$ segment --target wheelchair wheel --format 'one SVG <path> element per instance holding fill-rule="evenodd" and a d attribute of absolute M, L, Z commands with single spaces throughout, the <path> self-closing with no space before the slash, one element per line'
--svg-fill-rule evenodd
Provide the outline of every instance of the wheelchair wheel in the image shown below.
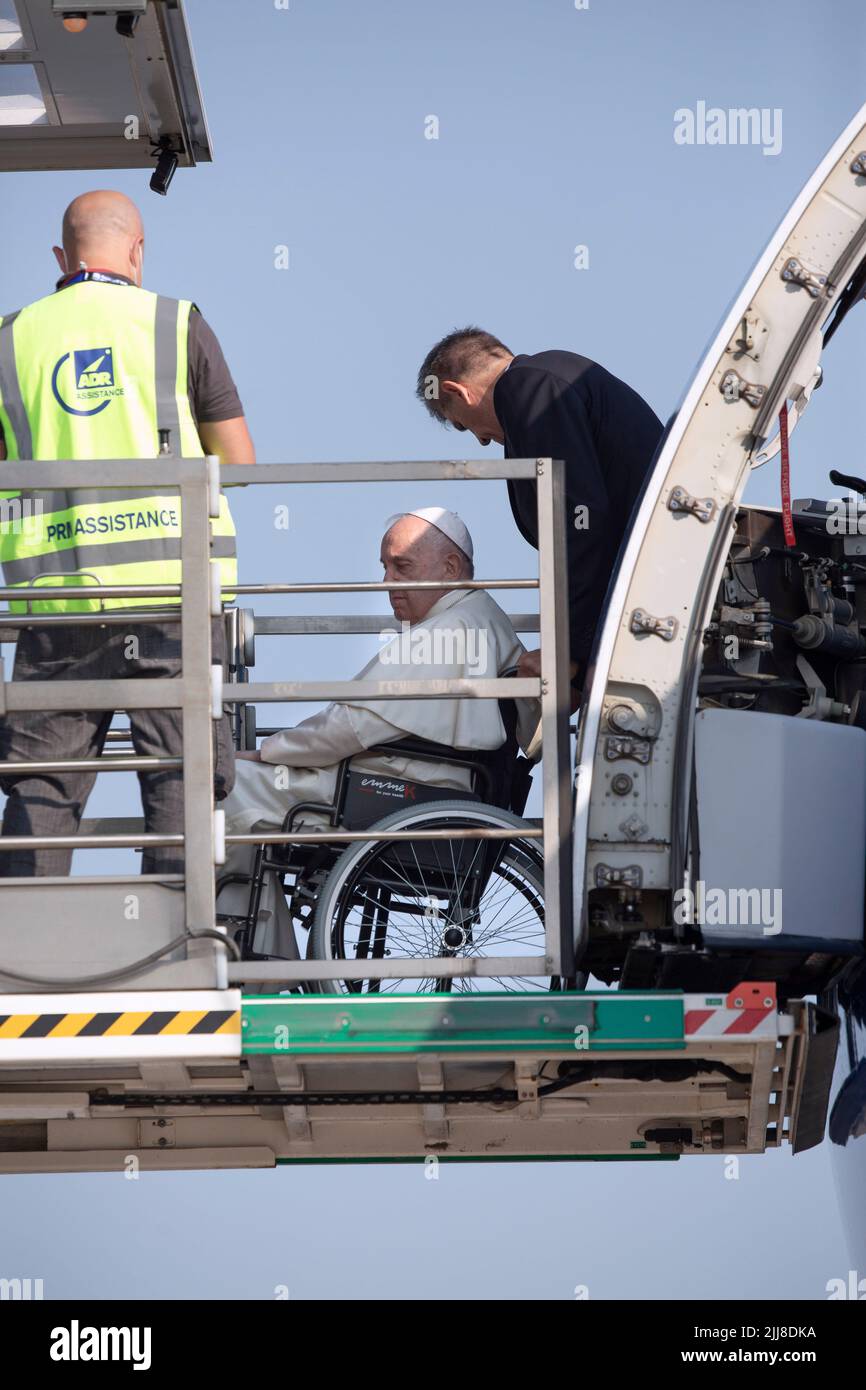
<path fill-rule="evenodd" d="M 385 960 L 477 956 L 544 956 L 543 860 L 537 841 L 520 837 L 528 823 L 494 806 L 455 800 L 402 810 L 378 822 L 373 829 L 514 828 L 514 839 L 459 839 L 357 842 L 343 852 L 322 887 L 310 937 L 308 957 L 324 960 Z M 549 990 L 560 983 L 543 976 L 457 976 L 449 978 L 388 978 L 348 981 L 324 980 L 317 986 L 322 993 L 414 993 Z"/>

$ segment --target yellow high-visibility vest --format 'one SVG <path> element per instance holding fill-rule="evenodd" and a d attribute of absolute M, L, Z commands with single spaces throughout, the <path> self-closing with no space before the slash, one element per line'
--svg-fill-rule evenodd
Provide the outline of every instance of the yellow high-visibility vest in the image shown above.
<path fill-rule="evenodd" d="M 184 457 L 204 457 L 188 396 L 188 333 L 192 302 L 173 300 L 136 287 L 86 280 L 72 285 L 0 320 L 0 416 L 9 460 L 154 459 L 160 455 L 160 430 L 169 430 L 171 453 Z M 0 492 L 0 557 L 6 586 L 49 585 L 97 590 L 100 585 L 181 583 L 179 489 L 134 487 L 24 493 Z M 219 562 L 222 586 L 237 583 L 235 530 L 224 495 L 219 518 L 212 520 L 212 555 Z M 101 599 L 93 597 L 33 602 L 32 612 L 84 612 L 123 607 L 162 607 L 178 599 Z M 12 612 L 25 611 L 25 603 L 13 603 Z"/>

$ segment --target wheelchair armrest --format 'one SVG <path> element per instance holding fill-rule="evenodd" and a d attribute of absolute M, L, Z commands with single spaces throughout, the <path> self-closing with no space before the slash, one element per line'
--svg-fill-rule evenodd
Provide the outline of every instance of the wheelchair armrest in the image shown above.
<path fill-rule="evenodd" d="M 466 763 L 475 763 L 483 761 L 499 750 L 459 750 L 447 745 L 443 745 L 419 738 L 406 738 L 372 746 L 365 752 L 388 756 L 394 754 L 419 757 L 431 760 L 461 764 Z M 357 753 L 356 757 L 363 756 Z"/>

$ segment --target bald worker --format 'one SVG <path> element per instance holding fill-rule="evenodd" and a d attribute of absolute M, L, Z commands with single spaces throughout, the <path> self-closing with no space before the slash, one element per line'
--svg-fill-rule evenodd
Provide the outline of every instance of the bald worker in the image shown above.
<path fill-rule="evenodd" d="M 241 403 L 218 342 L 194 304 L 164 297 L 142 288 L 145 237 L 139 210 L 124 194 L 100 189 L 75 198 L 63 216 L 62 245 L 53 249 L 62 274 L 54 293 L 0 319 L 0 460 L 153 459 L 165 453 L 188 458 L 214 454 L 225 464 L 252 464 L 256 458 Z M 54 490 L 35 495 L 32 517 L 8 490 L 0 517 L 0 557 L 6 586 L 68 587 L 70 598 L 34 602 L 32 613 L 68 616 L 68 620 L 19 629 L 13 676 L 14 680 L 168 677 L 180 675 L 180 624 L 175 621 L 136 622 L 134 610 L 157 606 L 149 599 L 101 599 L 100 586 L 174 584 L 180 581 L 181 516 L 178 489 L 135 486 L 133 464 L 130 488 Z M 74 836 L 95 778 L 93 773 L 38 772 L 0 777 L 7 799 L 2 836 Z M 0 720 L 0 761 L 24 762 L 94 758 L 102 752 L 112 712 L 13 713 Z M 147 833 L 177 834 L 183 829 L 182 774 L 175 770 L 139 772 Z M 175 756 L 183 753 L 179 710 L 130 710 L 131 739 L 138 755 Z M 62 849 L 0 850 L 0 877 L 68 874 L 72 852 Z M 224 496 L 219 517 L 212 522 L 212 552 L 225 587 L 237 582 L 234 528 Z M 234 764 L 228 719 L 215 726 L 216 796 L 225 797 L 234 782 Z M 180 851 L 147 848 L 141 872 L 160 875 L 183 870 Z M 128 610 L 130 621 L 105 625 L 75 621 L 77 616 L 120 608 Z M 214 660 L 224 659 L 224 624 L 213 620 Z M 159 600 L 159 609 L 177 609 L 175 600 Z M 27 612 L 27 604 L 12 602 L 12 612 Z"/>

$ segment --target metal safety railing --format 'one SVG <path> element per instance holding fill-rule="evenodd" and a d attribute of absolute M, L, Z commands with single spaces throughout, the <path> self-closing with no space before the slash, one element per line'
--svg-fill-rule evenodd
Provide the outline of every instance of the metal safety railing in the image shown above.
<path fill-rule="evenodd" d="M 81 833 L 74 836 L 0 837 L 0 853 L 11 849 L 184 847 L 185 860 L 183 920 L 190 939 L 215 927 L 215 867 L 224 861 L 224 844 L 265 844 L 473 838 L 516 838 L 513 831 L 478 828 L 462 830 L 350 831 L 331 828 L 268 834 L 223 835 L 223 813 L 213 810 L 213 723 L 227 706 L 350 699 L 541 698 L 543 824 L 519 830 L 519 838 L 541 838 L 544 852 L 545 956 L 420 960 L 227 962 L 225 950 L 211 942 L 217 984 L 248 979 L 280 986 L 305 979 L 393 977 L 571 975 L 574 961 L 571 882 L 571 787 L 563 465 L 548 459 L 235 466 L 218 469 L 217 460 L 5 462 L 3 488 L 26 491 L 144 486 L 180 490 L 183 520 L 181 585 L 99 586 L 100 599 L 175 600 L 173 609 L 157 611 L 130 608 L 75 615 L 0 612 L 0 640 L 11 640 L 20 627 L 79 623 L 107 625 L 175 620 L 181 623 L 182 678 L 5 682 L 0 664 L 0 712 L 82 710 L 180 709 L 183 729 L 183 759 L 104 754 L 100 758 L 0 764 L 0 773 L 71 771 L 141 771 L 183 767 L 184 834 L 158 835 L 125 827 L 121 834 Z M 211 619 L 223 610 L 218 567 L 210 556 L 210 519 L 219 514 L 220 485 L 487 480 L 528 479 L 538 484 L 539 579 L 462 580 L 451 583 L 345 582 L 236 584 L 228 592 L 233 596 L 390 592 L 400 589 L 538 589 L 539 615 L 522 615 L 524 628 L 538 628 L 543 656 L 542 679 L 482 678 L 438 680 L 249 682 L 245 669 L 228 682 L 212 662 Z M 389 619 L 329 617 L 256 618 L 255 630 L 268 635 L 383 630 Z M 71 597 L 69 586 L 0 587 L 0 600 L 31 603 Z M 73 890 L 116 880 L 72 877 L 63 881 Z M 5 887 L 25 880 L 0 880 L 0 908 Z M 26 880 L 29 894 L 48 880 Z M 125 735 L 113 729 L 108 741 L 119 742 Z"/>

